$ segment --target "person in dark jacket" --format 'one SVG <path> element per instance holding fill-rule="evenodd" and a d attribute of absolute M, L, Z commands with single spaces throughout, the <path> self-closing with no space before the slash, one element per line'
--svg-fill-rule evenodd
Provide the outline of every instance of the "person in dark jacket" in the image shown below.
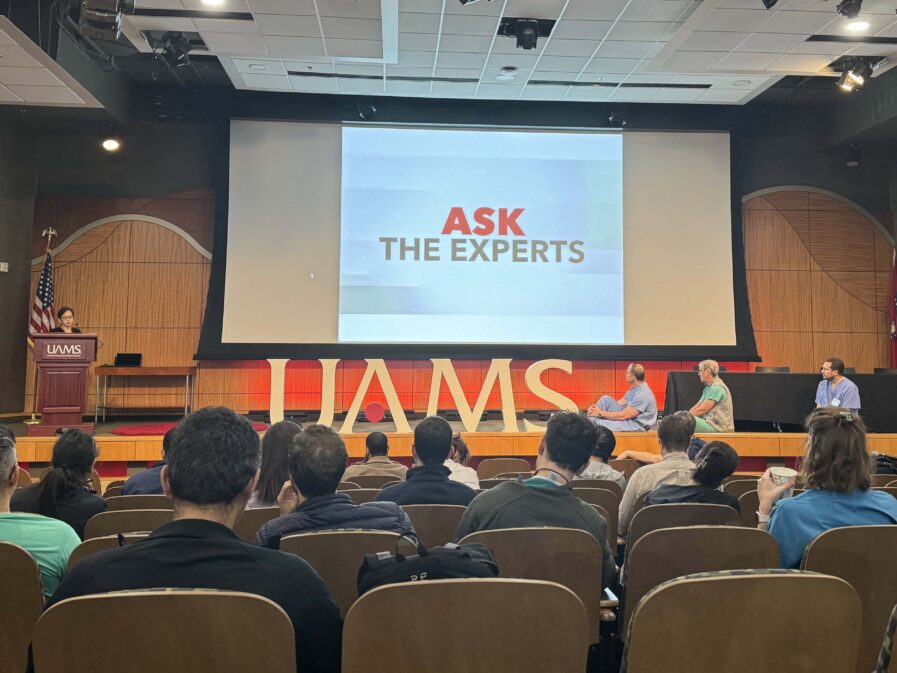
<path fill-rule="evenodd" d="M 292 534 L 321 530 L 350 529 L 383 530 L 405 535 L 414 533 L 413 527 L 406 513 L 393 502 L 372 502 L 356 506 L 349 495 L 335 492 L 347 466 L 348 454 L 343 440 L 332 428 L 322 425 L 311 425 L 295 436 L 289 465 L 291 480 L 285 483 L 277 500 L 282 515 L 264 524 L 257 532 L 257 542 L 268 547 L 278 548 L 281 537 Z"/>
<path fill-rule="evenodd" d="M 738 500 L 735 496 L 719 490 L 723 480 L 733 474 L 738 465 L 739 457 L 735 449 L 723 441 L 714 441 L 706 444 L 695 459 L 696 465 L 692 478 L 694 483 L 690 485 L 676 485 L 672 484 L 662 485 L 652 491 L 645 499 L 645 505 L 679 503 L 704 503 L 726 505 L 740 512 Z"/>
<path fill-rule="evenodd" d="M 407 472 L 405 481 L 383 489 L 376 499 L 382 502 L 393 502 L 399 505 L 434 504 L 443 504 L 467 506 L 476 495 L 476 491 L 460 482 L 450 480 L 451 470 L 443 465 L 452 451 L 452 429 L 448 422 L 440 416 L 431 416 L 422 420 L 414 429 L 414 440 L 412 448 L 414 467 Z"/>
<path fill-rule="evenodd" d="M 18 490 L 11 499 L 11 511 L 36 513 L 68 523 L 83 540 L 86 522 L 94 515 L 107 510 L 107 502 L 91 490 L 91 476 L 99 452 L 93 437 L 82 430 L 73 428 L 61 433 L 53 448 L 51 468 L 47 470 L 39 482 Z"/>
<path fill-rule="evenodd" d="M 162 460 L 151 467 L 132 476 L 126 481 L 122 488 L 121 495 L 136 495 L 163 494 L 161 479 L 161 473 L 162 469 L 166 464 L 166 458 L 175 429 L 174 427 L 164 434 L 162 445 Z"/>

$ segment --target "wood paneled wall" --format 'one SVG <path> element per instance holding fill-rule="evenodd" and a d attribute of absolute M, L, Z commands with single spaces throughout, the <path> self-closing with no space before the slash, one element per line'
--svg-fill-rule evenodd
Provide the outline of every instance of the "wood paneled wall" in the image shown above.
<path fill-rule="evenodd" d="M 809 191 L 790 190 L 757 196 L 744 203 L 745 251 L 750 302 L 762 364 L 790 366 L 793 371 L 815 371 L 826 355 L 838 355 L 861 372 L 887 365 L 886 307 L 891 244 L 863 213 L 831 197 Z M 194 238 L 205 250 L 212 250 L 212 194 L 193 191 L 164 199 L 40 199 L 36 205 L 33 257 L 43 253 L 39 232 L 48 225 L 58 229 L 61 241 L 89 223 L 108 216 L 112 220 L 85 233 L 56 257 L 56 306 L 73 305 L 81 328 L 97 332 L 103 345 L 97 362 L 110 363 L 116 352 L 143 352 L 145 365 L 190 365 L 197 347 L 211 264 L 177 232 L 146 220 L 113 216 L 130 213 L 163 219 Z M 222 403 L 242 412 L 269 409 L 270 369 L 265 361 L 202 361 L 196 383 L 196 407 Z M 585 408 L 604 393 L 619 399 L 625 391 L 625 361 L 575 361 L 573 376 L 551 370 L 543 381 Z M 321 408 L 321 367 L 317 361 L 291 361 L 287 367 L 285 408 L 291 410 Z M 392 379 L 405 409 L 426 409 L 432 368 L 429 361 L 388 360 Z M 115 388 L 110 403 L 132 406 L 179 406 L 183 400 L 180 380 L 152 385 L 134 380 Z M 336 410 L 348 409 L 364 371 L 364 361 L 343 361 L 336 370 Z M 469 404 L 475 404 L 489 361 L 471 360 L 454 363 Z M 646 362 L 648 381 L 663 407 L 667 371 L 693 368 L 696 362 L 673 361 Z M 529 361 L 514 361 L 512 368 L 516 405 L 519 410 L 543 408 L 547 405 L 526 390 L 522 377 Z M 364 402 L 386 402 L 378 382 L 374 380 Z M 749 371 L 752 363 L 723 363 L 729 371 Z M 33 365 L 26 386 L 28 412 L 32 406 Z M 440 408 L 453 406 L 445 384 L 440 394 Z M 489 395 L 488 408 L 500 407 L 497 389 Z M 31 269 L 35 285 L 40 271 L 40 262 Z"/>
<path fill-rule="evenodd" d="M 816 371 L 827 356 L 837 356 L 859 372 L 871 372 L 873 368 L 889 366 L 889 337 L 887 309 L 893 247 L 878 223 L 855 207 L 829 195 L 809 190 L 788 189 L 766 193 L 744 201 L 743 213 L 746 271 L 752 318 L 762 365 L 791 367 L 792 371 L 807 372 Z"/>

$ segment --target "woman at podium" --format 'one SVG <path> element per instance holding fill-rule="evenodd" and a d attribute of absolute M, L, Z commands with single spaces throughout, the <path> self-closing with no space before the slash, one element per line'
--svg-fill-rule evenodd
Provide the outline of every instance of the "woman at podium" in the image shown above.
<path fill-rule="evenodd" d="M 82 333 L 80 329 L 74 326 L 75 319 L 73 310 L 69 307 L 62 307 L 57 311 L 58 325 L 49 331 L 52 333 L 60 333 L 77 334 Z"/>

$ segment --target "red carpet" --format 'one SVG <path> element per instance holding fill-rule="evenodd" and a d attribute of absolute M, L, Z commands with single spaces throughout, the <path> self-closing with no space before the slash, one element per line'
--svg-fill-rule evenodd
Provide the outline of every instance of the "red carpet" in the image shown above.
<path fill-rule="evenodd" d="M 136 436 L 157 435 L 162 436 L 177 425 L 175 422 L 164 422 L 162 423 L 155 423 L 126 426 L 113 429 L 112 434 L 124 436 Z M 252 424 L 256 431 L 262 431 L 267 430 L 268 425 L 256 422 Z"/>

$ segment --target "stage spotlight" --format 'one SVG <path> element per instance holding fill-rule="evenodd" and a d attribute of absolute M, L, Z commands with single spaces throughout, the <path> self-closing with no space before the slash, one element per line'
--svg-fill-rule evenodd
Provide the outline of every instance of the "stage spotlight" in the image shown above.
<path fill-rule="evenodd" d="M 539 25 L 537 20 L 533 19 L 522 19 L 517 21 L 516 26 L 516 46 L 525 50 L 533 49 L 537 46 L 537 42 L 539 33 Z"/>
<path fill-rule="evenodd" d="M 854 91 L 856 87 L 855 82 L 848 76 L 848 72 L 844 71 L 837 80 L 836 85 L 842 90 L 849 93 Z"/>
<path fill-rule="evenodd" d="M 79 28 L 80 34 L 86 38 L 114 42 L 120 37 L 122 14 L 127 13 L 133 13 L 135 8 L 135 0 L 82 0 L 80 5 Z"/>
<path fill-rule="evenodd" d="M 837 80 L 836 85 L 844 91 L 849 92 L 862 89 L 868 81 L 872 74 L 873 70 L 871 63 L 866 59 L 858 58 L 845 64 L 845 68 Z"/>
<path fill-rule="evenodd" d="M 836 7 L 836 11 L 841 15 L 853 20 L 858 17 L 860 13 L 862 4 L 862 0 L 841 0 Z"/>
<path fill-rule="evenodd" d="M 106 151 L 112 153 L 116 152 L 120 150 L 122 145 L 121 141 L 118 138 L 110 136 L 102 140 L 101 147 Z"/>
<path fill-rule="evenodd" d="M 172 67 L 182 67 L 190 64 L 190 59 L 189 54 L 192 48 L 189 40 L 183 32 L 170 31 L 164 34 L 161 41 L 163 54 Z"/>
<path fill-rule="evenodd" d="M 772 8 L 772 7 L 776 5 L 778 0 L 762 0 L 763 2 L 764 7 L 768 10 Z"/>
<path fill-rule="evenodd" d="M 376 107 L 371 103 L 357 103 L 355 106 L 358 117 L 361 121 L 370 121 L 376 114 Z"/>
<path fill-rule="evenodd" d="M 608 118 L 608 126 L 612 128 L 619 128 L 621 129 L 625 127 L 627 123 L 625 119 L 619 114 L 613 110 L 610 110 Z"/>

